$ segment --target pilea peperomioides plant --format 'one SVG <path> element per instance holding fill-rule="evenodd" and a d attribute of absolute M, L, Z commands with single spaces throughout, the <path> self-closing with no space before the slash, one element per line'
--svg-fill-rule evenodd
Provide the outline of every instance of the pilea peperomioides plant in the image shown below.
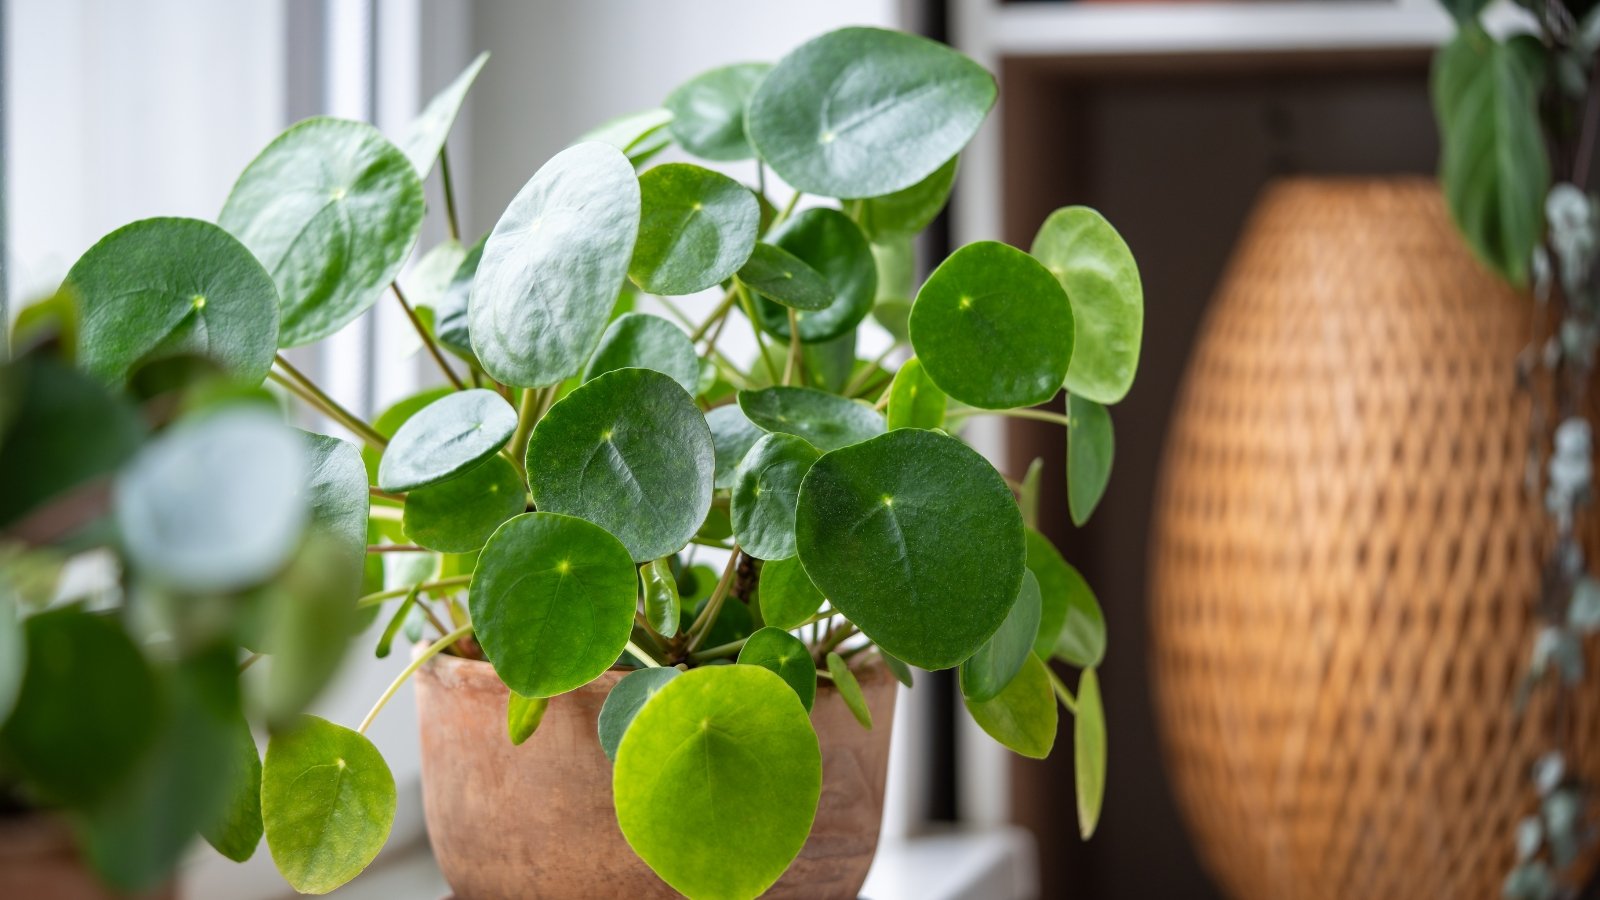
<path fill-rule="evenodd" d="M 717 68 L 672 91 L 661 109 L 614 121 L 553 157 L 525 184 L 488 236 L 466 247 L 447 201 L 452 235 L 395 282 L 424 220 L 421 182 L 438 160 L 449 200 L 445 137 L 482 58 L 433 101 L 398 149 L 365 124 L 316 118 L 285 131 L 243 173 L 219 220 L 265 266 L 277 288 L 275 346 L 257 296 L 221 288 L 228 264 L 174 231 L 126 252 L 185 255 L 193 274 L 175 294 L 128 303 L 116 283 L 78 285 L 91 323 L 86 363 L 112 365 L 177 346 L 200 349 L 246 377 L 269 378 L 364 441 L 371 509 L 364 610 L 386 605 L 379 656 L 404 632 L 419 650 L 356 731 L 313 717 L 274 732 L 265 757 L 259 805 L 271 854 L 296 889 L 323 893 L 359 874 L 385 842 L 396 800 L 388 768 L 362 733 L 403 681 L 442 653 L 487 660 L 509 689 L 508 742 L 534 735 L 548 706 L 617 667 L 627 669 L 599 714 L 597 750 L 612 758 L 616 819 L 630 846 L 665 882 L 690 897 L 755 897 L 777 881 L 806 843 L 822 787 L 821 746 L 807 713 L 826 682 L 873 728 L 855 673 L 880 659 L 909 687 L 912 669 L 957 668 L 970 713 L 993 738 L 1027 757 L 1051 752 L 1060 703 L 1073 712 L 1081 831 L 1091 834 L 1101 806 L 1107 747 L 1095 670 L 1105 650 L 1104 620 L 1089 587 L 1036 528 L 1040 462 L 1013 482 L 953 434 L 975 415 L 1019 415 L 1069 427 L 1070 513 L 1081 524 L 1101 497 L 1112 463 L 1111 405 L 1130 389 L 1143 330 L 1140 280 L 1129 249 L 1102 216 L 1080 206 L 1059 210 L 1044 223 L 1029 253 L 991 240 L 960 247 L 914 291 L 911 242 L 944 207 L 962 151 L 996 99 L 995 79 L 966 57 L 921 37 L 852 27 L 807 42 L 779 63 Z M 400 402 L 369 424 L 339 405 L 275 350 L 318 341 L 354 319 L 392 290 L 451 384 Z M 684 161 L 639 168 L 671 145 L 707 161 L 755 160 L 756 186 Z M 857 359 L 857 332 L 871 316 L 892 334 L 892 346 L 872 361 Z M 729 329 L 750 329 L 759 352 L 741 361 L 718 348 Z M 1047 665 L 1052 658 L 1082 669 L 1075 693 Z M 778 208 L 768 197 L 768 171 L 795 189 Z M 716 291 L 690 316 L 670 297 Z M 643 295 L 680 321 L 632 311 Z M 1067 390 L 1067 414 L 1033 408 Z"/>

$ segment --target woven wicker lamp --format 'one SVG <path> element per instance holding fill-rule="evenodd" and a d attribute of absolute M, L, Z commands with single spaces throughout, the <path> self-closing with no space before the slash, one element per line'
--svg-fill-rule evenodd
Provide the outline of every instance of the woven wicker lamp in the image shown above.
<path fill-rule="evenodd" d="M 1538 577 L 1540 511 L 1524 486 L 1529 405 L 1515 387 L 1513 361 L 1530 333 L 1528 304 L 1479 267 L 1460 244 L 1431 180 L 1290 180 L 1268 189 L 1250 221 L 1196 348 L 1168 441 L 1154 540 L 1153 641 L 1159 714 L 1178 796 L 1207 865 L 1229 893 L 1239 898 L 1496 898 L 1511 861 L 1514 824 L 1532 809 L 1527 773 L 1555 718 L 1538 700 L 1519 718 L 1512 699 L 1528 655 Z M 1597 735 L 1596 687 L 1590 679 L 1568 724 L 1580 735 Z M 1590 784 L 1600 780 L 1600 758 L 1591 742 L 1577 764 Z"/>

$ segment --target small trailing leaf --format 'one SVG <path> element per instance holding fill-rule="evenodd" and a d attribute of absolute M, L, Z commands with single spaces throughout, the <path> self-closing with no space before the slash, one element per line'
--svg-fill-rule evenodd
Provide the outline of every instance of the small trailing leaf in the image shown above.
<path fill-rule="evenodd" d="M 610 371 L 582 385 L 555 404 L 534 429 L 528 446 L 526 467 L 536 508 L 581 517 L 601 526 L 622 542 L 637 563 L 676 553 L 695 534 L 711 505 L 715 450 L 705 418 L 690 396 L 668 376 L 650 370 L 633 368 Z"/>
<path fill-rule="evenodd" d="M 418 610 L 418 585 L 413 585 L 403 599 L 401 603 L 392 613 L 377 643 L 374 654 L 379 659 L 387 658 L 391 653 L 393 641 L 407 622 L 411 620 L 412 613 Z"/>
<path fill-rule="evenodd" d="M 1131 387 L 1138 364 L 1143 326 L 1143 292 L 1136 261 L 1123 239 L 1099 212 L 1086 207 L 1078 206 L 1057 209 L 1046 219 L 1036 235 L 1030 252 L 1058 279 L 1070 302 L 1074 322 L 1075 342 L 1065 385 L 1070 394 L 1108 405 L 1121 401 Z"/>
<path fill-rule="evenodd" d="M 613 320 L 602 336 L 600 343 L 585 370 L 582 380 L 587 381 L 607 372 L 629 367 L 651 369 L 669 376 L 691 394 L 695 393 L 700 373 L 700 361 L 694 346 L 684 332 L 671 322 L 654 315 L 638 313 L 626 313 Z"/>
<path fill-rule="evenodd" d="M 1046 664 L 1036 656 L 1029 655 L 1020 672 L 1000 694 L 987 701 L 964 700 L 968 711 L 983 730 L 998 742 L 1022 756 L 1038 759 L 1046 758 L 1053 747 L 1058 726 L 1058 711 Z"/>
<path fill-rule="evenodd" d="M 760 607 L 763 621 L 768 625 L 787 630 L 798 627 L 820 609 L 824 598 L 807 575 L 797 556 L 769 561 L 762 565 L 759 594 Z"/>
<path fill-rule="evenodd" d="M 372 306 L 395 277 L 417 238 L 425 212 L 422 183 L 409 159 L 368 124 L 322 117 L 303 120 L 281 134 L 247 167 L 233 187 L 217 222 L 244 243 L 272 276 L 280 296 L 279 347 L 296 347 L 331 335 Z"/>
<path fill-rule="evenodd" d="M 979 649 L 1000 626 L 1011 609 L 1023 580 L 1025 550 L 1022 520 L 1006 482 L 982 456 L 958 440 L 928 430 L 901 429 L 825 454 L 811 469 L 802 484 L 795 518 L 799 556 L 814 584 L 873 641 L 902 660 L 928 670 L 953 667 Z"/>
<path fill-rule="evenodd" d="M 587 141 L 564 150 L 545 163 L 515 197 L 487 239 L 469 300 L 469 324 L 473 347 L 486 371 L 503 384 L 526 388 L 552 386 L 580 372 L 602 334 L 632 259 L 640 218 L 640 187 L 631 164 L 616 147 Z"/>
<path fill-rule="evenodd" d="M 263 836 L 263 827 L 260 803 L 262 768 L 260 753 L 246 718 L 241 714 L 234 717 L 230 731 L 230 746 L 226 758 L 229 790 L 223 812 L 202 828 L 201 832 L 206 841 L 221 854 L 236 862 L 243 862 L 252 857 Z"/>
<path fill-rule="evenodd" d="M 398 799 L 393 776 L 380 753 L 364 735 L 314 716 L 304 716 L 291 729 L 275 734 L 269 743 L 263 767 L 261 805 L 267 844 L 279 871 L 296 891 L 322 895 L 350 881 L 367 867 L 387 841 Z"/>
<path fill-rule="evenodd" d="M 615 763 L 618 749 L 630 725 L 648 700 L 682 672 L 675 667 L 650 667 L 636 670 L 622 677 L 609 691 L 598 718 L 598 727 L 600 744 L 608 759 Z"/>
<path fill-rule="evenodd" d="M 1109 411 L 1101 404 L 1072 394 L 1068 402 L 1069 427 L 1068 431 L 1067 476 L 1069 508 L 1074 524 L 1081 526 L 1086 523 L 1100 500 L 1109 481 L 1114 454 L 1114 433 Z"/>
<path fill-rule="evenodd" d="M 833 300 L 822 309 L 801 309 L 797 314 L 801 340 L 807 344 L 829 341 L 854 329 L 871 311 L 877 295 L 877 267 L 870 245 L 856 224 L 838 209 L 812 207 L 797 214 L 780 225 L 771 238 L 774 246 L 790 254 L 821 275 L 831 289 Z M 756 310 L 764 328 L 787 341 L 789 337 L 788 311 L 762 294 L 756 298 Z M 799 307 L 791 300 L 788 305 Z"/>
<path fill-rule="evenodd" d="M 827 308 L 835 299 L 833 287 L 818 271 L 788 251 L 765 242 L 756 244 L 749 258 L 737 273 L 740 280 L 761 297 L 798 310 L 821 310 Z"/>
<path fill-rule="evenodd" d="M 514 517 L 500 528 L 481 552 L 469 594 L 469 604 L 476 637 L 500 678 L 515 692 L 529 698 L 556 696 L 586 684 L 608 669 L 621 654 L 630 637 L 637 603 L 637 575 L 625 547 L 604 529 L 579 518 L 543 511 Z"/>
<path fill-rule="evenodd" d="M 548 708 L 549 698 L 541 697 L 529 698 L 512 691 L 508 694 L 507 724 L 508 735 L 513 745 L 520 746 L 537 730 Z"/>
<path fill-rule="evenodd" d="M 737 402 L 750 422 L 767 432 L 789 434 L 803 438 L 814 447 L 825 452 L 860 442 L 885 433 L 885 424 L 882 416 L 866 404 L 810 388 L 779 386 L 755 391 L 740 391 Z"/>
<path fill-rule="evenodd" d="M 639 166 L 671 143 L 671 134 L 668 128 L 673 116 L 669 109 L 651 109 L 640 112 L 624 115 L 608 121 L 581 136 L 576 143 L 597 142 L 609 145 L 624 153 L 631 164 Z"/>
<path fill-rule="evenodd" d="M 257 383 L 266 377 L 278 345 L 278 290 L 271 277 L 249 250 L 228 232 L 208 222 L 182 218 L 152 218 L 126 225 L 103 238 L 82 256 L 67 275 L 66 287 L 76 298 L 80 314 L 79 366 L 108 383 L 121 384 L 138 364 L 150 358 L 195 353 L 209 358 L 242 382 Z"/>
<path fill-rule="evenodd" d="M 817 671 L 806 644 L 798 638 L 781 628 L 766 626 L 751 634 L 739 652 L 737 663 L 760 666 L 775 673 L 793 688 L 808 712 L 812 710 L 817 688 Z"/>
<path fill-rule="evenodd" d="M 795 555 L 794 521 L 796 500 L 802 478 L 821 454 L 802 438 L 780 433 L 768 434 L 755 444 L 740 464 L 730 502 L 730 509 L 733 531 L 739 545 L 751 555 L 761 559 L 781 559 Z"/>
<path fill-rule="evenodd" d="M 887 410 L 888 428 L 912 428 L 935 429 L 944 427 L 948 397 L 927 375 L 920 361 L 913 356 L 903 364 L 892 382 Z"/>
<path fill-rule="evenodd" d="M 734 487 L 737 467 L 749 450 L 767 432 L 753 424 L 736 402 L 711 409 L 705 416 L 713 438 L 715 453 L 714 487 L 719 490 Z"/>
<path fill-rule="evenodd" d="M 397 143 L 423 179 L 427 177 L 445 145 L 446 140 L 473 83 L 490 56 L 487 51 L 478 55 L 452 82 L 430 100 L 418 117 L 409 124 L 406 135 Z"/>
<path fill-rule="evenodd" d="M 1031 571 L 1026 571 L 1015 603 L 998 631 L 960 667 L 960 686 L 964 696 L 975 701 L 990 700 L 999 694 L 1016 676 L 1031 655 L 1039 630 L 1041 608 L 1039 583 Z"/>
<path fill-rule="evenodd" d="M 835 30 L 803 45 L 778 62 L 750 99 L 746 127 L 752 145 L 786 182 L 809 194 L 833 197 L 877 197 L 907 188 L 924 179 L 958 153 L 977 132 L 997 94 L 994 78 L 978 64 L 942 44 L 899 32 L 858 27 Z"/>
<path fill-rule="evenodd" d="M 691 154 L 710 161 L 734 161 L 748 159 L 755 155 L 746 136 L 745 112 L 750 97 L 772 66 L 765 63 L 744 63 L 725 66 L 702 73 L 672 91 L 667 97 L 664 106 L 673 114 L 669 127 L 680 145 Z"/>
<path fill-rule="evenodd" d="M 416 544 L 439 552 L 464 553 L 480 549 L 503 522 L 527 509 L 523 477 L 512 464 L 496 454 L 476 467 L 448 480 L 413 490 L 407 497 L 403 513 L 404 532 Z"/>
<path fill-rule="evenodd" d="M 959 248 L 934 271 L 919 291 L 910 316 L 911 341 L 931 380 L 958 401 L 987 410 L 1033 406 L 1050 400 L 1063 385 L 1074 350 L 1074 317 L 1067 296 L 1050 271 L 1024 252 L 998 242 L 982 241 Z"/>
<path fill-rule="evenodd" d="M 681 600 L 676 579 L 671 570 L 671 557 L 665 557 L 639 566 L 647 623 L 658 635 L 671 638 L 679 631 L 681 614 Z"/>
<path fill-rule="evenodd" d="M 871 712 L 858 681 L 846 662 L 837 652 L 829 652 L 826 658 L 827 667 L 836 688 L 851 713 L 864 728 L 871 729 L 873 725 Z"/>
<path fill-rule="evenodd" d="M 401 493 L 446 481 L 474 468 L 499 451 L 511 437 L 517 425 L 517 413 L 504 398 L 491 389 L 474 389 L 448 393 L 410 417 L 397 430 L 384 452 L 377 473 L 378 486 L 385 491 Z"/>
<path fill-rule="evenodd" d="M 687 896 L 709 898 L 754 898 L 775 883 L 806 843 L 821 792 L 821 751 L 807 714 L 790 686 L 772 672 L 757 666 L 730 665 L 695 668 L 673 678 L 637 713 L 617 749 L 612 786 L 618 823 L 629 845 L 665 882 Z"/>
<path fill-rule="evenodd" d="M 1035 530 L 1038 526 L 1038 516 L 1044 459 L 1036 457 L 1029 465 L 1022 480 L 1018 495 L 1018 502 L 1024 521 L 1028 528 Z"/>
<path fill-rule="evenodd" d="M 1084 670 L 1080 678 L 1076 699 L 1077 703 L 1074 728 L 1074 767 L 1078 816 L 1082 838 L 1086 840 L 1093 835 L 1100 815 L 1105 788 L 1107 761 L 1107 742 L 1103 708 L 1096 670 L 1091 667 Z"/>
<path fill-rule="evenodd" d="M 883 662 L 899 682 L 908 688 L 912 688 L 914 684 L 914 678 L 910 667 L 904 662 L 878 648 L 878 653 Z"/>
<path fill-rule="evenodd" d="M 686 163 L 672 163 L 654 167 L 638 178 L 643 212 L 629 273 L 635 283 L 653 294 L 684 295 L 707 289 L 731 277 L 749 260 L 757 238 L 759 206 L 751 191 L 725 175 Z"/>
<path fill-rule="evenodd" d="M 1041 618 L 1039 636 L 1035 643 L 1035 653 L 1047 661 L 1053 656 L 1077 667 L 1094 667 L 1103 660 L 1107 641 L 1104 615 L 1092 590 L 1077 570 L 1064 560 L 1059 552 L 1041 533 L 1029 530 L 1026 540 L 1028 568 L 1040 582 L 1043 614 Z"/>
<path fill-rule="evenodd" d="M 959 158 L 954 156 L 929 175 L 914 185 L 890 194 L 856 201 L 856 220 L 868 238 L 876 243 L 894 239 L 912 237 L 922 232 L 937 216 L 947 203 L 955 177 Z"/>

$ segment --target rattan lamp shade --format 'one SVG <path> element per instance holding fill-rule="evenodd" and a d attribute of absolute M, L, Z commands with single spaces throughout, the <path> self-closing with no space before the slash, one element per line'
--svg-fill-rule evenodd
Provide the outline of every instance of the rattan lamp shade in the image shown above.
<path fill-rule="evenodd" d="M 1514 384 L 1514 358 L 1528 338 L 1530 307 L 1476 264 L 1456 237 L 1431 180 L 1339 180 L 1283 181 L 1264 193 L 1216 297 L 1190 366 L 1168 441 L 1155 523 L 1152 632 L 1158 712 L 1178 797 L 1208 868 L 1232 896 L 1259 900 L 1495 898 L 1511 861 L 1514 823 L 1532 809 L 1526 774 L 1554 718 L 1541 697 L 1519 718 L 1512 697 L 1527 657 L 1538 578 L 1540 513 L 1524 486 L 1529 405 Z M 1595 691 L 1583 689 L 1571 724 L 1581 736 L 1596 733 Z M 1592 742 L 1578 766 L 1592 784 L 1600 773 Z"/>

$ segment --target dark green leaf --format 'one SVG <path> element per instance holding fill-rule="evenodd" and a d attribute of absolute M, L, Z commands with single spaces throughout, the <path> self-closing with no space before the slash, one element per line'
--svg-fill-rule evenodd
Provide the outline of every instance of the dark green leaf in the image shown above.
<path fill-rule="evenodd" d="M 630 638 L 637 599 L 637 577 L 626 549 L 604 529 L 583 520 L 546 511 L 514 517 L 499 529 L 482 551 L 468 597 L 477 640 L 504 683 L 524 697 L 549 697 L 575 689 L 595 679 L 616 661 Z"/>
<path fill-rule="evenodd" d="M 667 97 L 664 105 L 673 114 L 669 127 L 680 145 L 691 154 L 711 161 L 735 161 L 751 158 L 754 154 L 745 133 L 745 111 L 750 97 L 772 66 L 765 63 L 745 63 L 725 66 L 705 72 L 674 89 Z"/>
<path fill-rule="evenodd" d="M 1014 499 L 1003 478 L 976 452 L 955 439 L 930 431 L 902 429 L 824 455 L 812 468 L 802 484 L 797 510 L 796 531 L 800 558 L 815 585 L 872 640 L 901 659 L 928 670 L 954 667 L 982 646 L 1004 621 L 1022 585 L 1025 555 L 1024 530 Z"/>
<path fill-rule="evenodd" d="M 950 396 L 969 405 L 989 410 L 1031 406 L 1051 400 L 1063 384 L 1074 352 L 1074 326 L 1071 306 L 1060 284 L 1042 264 L 1021 251 L 999 242 L 985 241 L 963 246 L 942 263 L 923 285 L 911 310 L 910 327 L 912 344 L 928 375 Z"/>
<path fill-rule="evenodd" d="M 737 467 L 751 447 L 766 433 L 751 422 L 737 403 L 733 403 L 711 409 L 705 416 L 713 438 L 715 453 L 715 468 L 714 485 L 716 489 L 732 488 L 735 482 Z"/>
<path fill-rule="evenodd" d="M 908 688 L 912 688 L 914 684 L 913 674 L 910 667 L 904 662 L 878 648 L 878 653 L 883 662 L 899 682 Z"/>
<path fill-rule="evenodd" d="M 1074 732 L 1074 764 L 1078 817 L 1082 839 L 1088 840 L 1095 831 L 1101 811 L 1105 788 L 1107 763 L 1107 739 L 1101 695 L 1095 670 L 1087 667 L 1081 674 L 1077 693 Z"/>
<path fill-rule="evenodd" d="M 507 725 L 509 737 L 513 745 L 520 746 L 537 730 L 548 708 L 549 698 L 543 697 L 534 698 L 524 697 L 511 690 L 508 696 Z"/>
<path fill-rule="evenodd" d="M 269 274 L 244 246 L 226 231 L 208 222 L 182 218 L 151 218 L 125 226 L 104 237 L 82 256 L 67 275 L 66 287 L 76 296 L 80 311 L 79 365 L 107 382 L 121 384 L 141 360 L 193 353 L 210 358 L 242 382 L 257 383 L 266 377 L 278 345 L 278 290 Z"/>
<path fill-rule="evenodd" d="M 912 237 L 922 232 L 937 216 L 947 203 L 956 174 L 959 156 L 950 159 L 928 176 L 912 186 L 890 194 L 858 201 L 856 220 L 869 239 L 876 243 L 894 239 Z"/>
<path fill-rule="evenodd" d="M 757 236 L 759 205 L 750 190 L 725 175 L 686 163 L 672 163 L 651 168 L 638 179 L 643 211 L 629 273 L 634 282 L 653 294 L 680 295 L 695 293 L 714 286 L 732 276 L 750 258 Z"/>
<path fill-rule="evenodd" d="M 1016 601 L 999 630 L 960 667 L 960 685 L 964 696 L 975 701 L 987 701 L 998 695 L 1016 676 L 1030 656 L 1039 631 L 1041 608 L 1039 583 L 1031 571 L 1026 571 Z"/>
<path fill-rule="evenodd" d="M 1143 321 L 1143 292 L 1137 265 L 1131 252 L 1117 231 L 1095 210 L 1080 206 L 1059 208 L 1046 219 L 1035 238 L 1030 252 L 1058 279 L 1071 304 L 1076 342 L 1064 385 L 1070 393 L 1107 405 L 1121 401 L 1131 387 L 1139 360 Z"/>
<path fill-rule="evenodd" d="M 449 393 L 419 411 L 400 426 L 384 451 L 378 470 L 377 485 L 384 491 L 400 493 L 446 481 L 479 465 L 499 451 L 511 437 L 517 425 L 517 413 L 504 398 L 491 389 L 474 389 Z"/>
<path fill-rule="evenodd" d="M 463 553 L 481 548 L 503 522 L 527 509 L 523 478 L 511 463 L 497 455 L 455 478 L 413 491 L 408 495 L 403 514 L 405 533 L 417 544 L 440 552 Z"/>
<path fill-rule="evenodd" d="M 608 759 L 615 763 L 618 749 L 630 725 L 648 700 L 681 673 L 679 669 L 671 667 L 649 667 L 633 671 L 619 679 L 608 694 L 598 718 L 599 742 Z"/>
<path fill-rule="evenodd" d="M 750 100 L 746 126 L 752 145 L 786 182 L 807 193 L 833 197 L 877 197 L 915 185 L 957 154 L 977 132 L 997 94 L 994 78 L 979 65 L 942 44 L 904 33 L 854 26 L 834 31 L 808 42 L 789 54 L 771 71 Z"/>
<path fill-rule="evenodd" d="M 801 351 L 806 384 L 830 393 L 841 393 L 856 369 L 857 330 L 853 329 L 838 337 L 828 341 L 802 344 Z"/>
<path fill-rule="evenodd" d="M 607 372 L 623 368 L 647 368 L 669 376 L 691 394 L 695 393 L 700 373 L 700 362 L 694 346 L 684 332 L 671 322 L 654 315 L 639 313 L 625 313 L 610 323 L 582 377 L 587 381 Z"/>
<path fill-rule="evenodd" d="M 897 372 L 891 386 L 887 414 L 888 428 L 912 428 L 935 429 L 944 427 L 948 398 L 926 373 L 921 363 L 916 357 L 911 357 Z"/>
<path fill-rule="evenodd" d="M 762 566 L 759 587 L 759 601 L 763 621 L 768 625 L 787 630 L 798 627 L 820 609 L 824 599 L 806 573 L 797 556 L 767 562 Z"/>
<path fill-rule="evenodd" d="M 526 467 L 536 508 L 586 518 L 618 537 L 637 563 L 659 558 L 680 550 L 696 532 L 710 508 L 714 470 L 714 448 L 707 422 L 688 394 L 668 376 L 650 370 L 633 368 L 612 371 L 594 378 L 555 404 L 535 428 L 528 446 Z"/>
<path fill-rule="evenodd" d="M 426 178 L 445 145 L 447 138 L 470 88 L 489 57 L 489 52 L 482 52 L 447 86 L 432 98 L 416 119 L 411 122 L 399 145 L 422 178 Z"/>
<path fill-rule="evenodd" d="M 832 286 L 818 271 L 786 250 L 767 243 L 757 243 L 747 261 L 738 272 L 738 278 L 761 297 L 798 310 L 823 310 L 835 300 Z"/>
<path fill-rule="evenodd" d="M 826 664 L 835 687 L 852 714 L 864 728 L 871 729 L 873 725 L 871 712 L 858 681 L 843 658 L 836 652 L 827 653 Z"/>
<path fill-rule="evenodd" d="M 1103 659 L 1106 647 L 1106 630 L 1104 616 L 1091 589 L 1078 571 L 1067 562 L 1045 536 L 1030 529 L 1027 534 L 1027 566 L 1039 581 L 1043 613 L 1034 652 L 1046 661 L 1053 656 L 1078 667 L 1096 666 Z"/>
<path fill-rule="evenodd" d="M 1058 723 L 1058 711 L 1045 662 L 1030 654 L 1019 673 L 999 695 L 987 701 L 964 700 L 968 711 L 983 730 L 1002 745 L 1023 756 L 1038 759 L 1047 758 L 1054 744 Z"/>
<path fill-rule="evenodd" d="M 226 754 L 228 791 L 222 814 L 200 829 L 203 837 L 221 854 L 236 862 L 243 862 L 252 857 L 263 835 L 263 826 L 260 805 L 262 770 L 260 754 L 248 722 L 241 713 L 233 717 L 228 733 L 229 745 Z"/>
<path fill-rule="evenodd" d="M 802 438 L 775 432 L 764 437 L 754 445 L 740 464 L 730 502 L 730 512 L 733 530 L 738 543 L 749 554 L 765 561 L 795 556 L 795 505 L 801 481 L 820 453 Z"/>
<path fill-rule="evenodd" d="M 702 643 L 706 648 L 717 647 L 746 638 L 756 630 L 750 609 L 743 602 L 729 601 L 724 604 L 718 616 L 714 621 Z M 690 621 L 699 616 L 704 610 L 707 604 L 707 600 L 701 600 L 695 605 Z"/>
<path fill-rule="evenodd" d="M 810 388 L 777 386 L 757 391 L 741 391 L 738 396 L 739 406 L 750 421 L 767 432 L 790 434 L 800 437 L 824 452 L 857 443 L 884 433 L 885 425 L 882 416 L 869 405 Z"/>
<path fill-rule="evenodd" d="M 813 208 L 802 211 L 782 224 L 770 240 L 776 247 L 791 254 L 821 275 L 832 288 L 833 301 L 821 310 L 801 309 L 797 314 L 801 340 L 807 343 L 829 341 L 852 330 L 871 312 L 877 293 L 877 267 L 869 244 L 857 225 L 839 210 L 828 208 Z M 756 298 L 756 309 L 764 328 L 785 340 L 789 338 L 788 311 L 762 294 Z"/>
<path fill-rule="evenodd" d="M 737 659 L 737 663 L 760 666 L 777 674 L 795 691 L 807 711 L 812 710 L 817 688 L 817 670 L 805 643 L 781 628 L 766 626 L 751 634 L 740 651 Z"/>
<path fill-rule="evenodd" d="M 517 194 L 487 239 L 468 305 L 473 347 L 486 371 L 499 382 L 520 387 L 545 387 L 578 374 L 599 340 L 624 281 L 633 252 L 640 221 L 640 188 L 631 164 L 615 147 L 590 141 L 566 149 L 547 162 Z"/>
<path fill-rule="evenodd" d="M 664 637 L 673 637 L 679 629 L 681 613 L 681 600 L 676 579 L 671 572 L 671 557 L 663 557 L 639 567 L 647 623 L 657 633 Z"/>
<path fill-rule="evenodd" d="M 310 118 L 281 133 L 246 169 L 234 186 L 217 221 L 246 245 L 272 276 L 280 297 L 279 347 L 297 347 L 330 335 L 371 307 L 399 272 L 419 233 L 425 209 L 422 184 L 409 159 L 368 124 L 329 118 Z"/>
<path fill-rule="evenodd" d="M 821 790 L 821 755 L 815 732 L 794 691 L 780 678 L 762 667 L 733 665 L 696 668 L 672 679 L 638 712 L 619 745 L 612 777 L 617 820 L 630 846 L 665 882 L 689 897 L 755 897 L 772 885 L 798 855 L 810 832 Z"/>
<path fill-rule="evenodd" d="M 1087 521 L 1103 495 L 1109 480 L 1114 456 L 1114 435 L 1111 417 L 1106 407 L 1073 394 L 1068 401 L 1069 426 L 1068 445 L 1068 490 L 1069 508 L 1074 524 L 1081 526 Z"/>

